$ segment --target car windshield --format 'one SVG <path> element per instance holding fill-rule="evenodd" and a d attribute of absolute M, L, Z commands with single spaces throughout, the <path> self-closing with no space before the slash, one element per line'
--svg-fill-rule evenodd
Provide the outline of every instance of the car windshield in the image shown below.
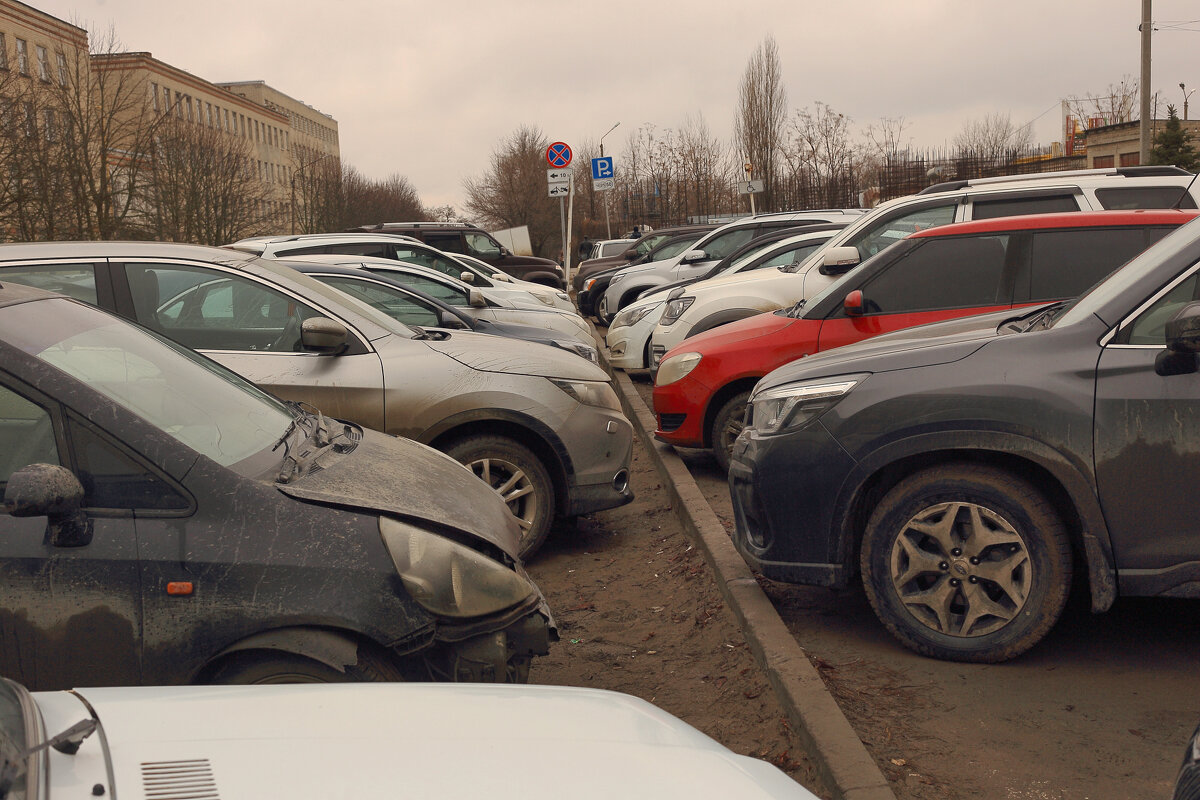
<path fill-rule="evenodd" d="M 294 417 L 286 406 L 209 359 L 92 307 L 64 299 L 51 299 L 0 308 L 0 337 L 17 348 L 75 378 L 195 450 L 226 467 L 273 446 L 288 429 Z"/>
<path fill-rule="evenodd" d="M 651 254 L 652 261 L 660 261 L 672 258 L 688 250 L 700 237 L 697 235 L 665 244 Z"/>

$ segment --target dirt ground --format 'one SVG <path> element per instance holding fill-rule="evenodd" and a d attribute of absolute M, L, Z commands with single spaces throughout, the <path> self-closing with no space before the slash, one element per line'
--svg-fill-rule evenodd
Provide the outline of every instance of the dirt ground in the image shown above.
<path fill-rule="evenodd" d="M 725 605 L 702 554 L 690 543 L 670 505 L 647 454 L 636 443 L 631 473 L 636 500 L 627 506 L 582 517 L 574 527 L 558 528 L 526 567 L 544 592 L 556 616 L 561 638 L 548 656 L 538 659 L 531 669 L 530 683 L 583 686 L 619 691 L 638 696 L 679 717 L 736 752 L 770 761 L 819 796 L 831 795 L 817 780 L 789 727 L 780 704 L 757 665 L 730 610 Z"/>

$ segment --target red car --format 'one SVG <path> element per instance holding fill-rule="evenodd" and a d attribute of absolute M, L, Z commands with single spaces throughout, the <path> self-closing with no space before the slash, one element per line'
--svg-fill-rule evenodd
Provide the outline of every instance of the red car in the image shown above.
<path fill-rule="evenodd" d="M 942 226 L 915 233 L 873 257 L 811 299 L 785 310 L 755 316 L 690 337 L 667 353 L 659 365 L 653 397 L 658 426 L 655 437 L 674 446 L 712 448 L 721 467 L 728 468 L 728 451 L 741 429 L 745 404 L 756 382 L 770 371 L 798 358 L 902 328 L 1014 307 L 1075 297 L 1160 238 L 1197 215 L 1195 210 L 1141 210 L 1049 214 L 998 218 Z"/>

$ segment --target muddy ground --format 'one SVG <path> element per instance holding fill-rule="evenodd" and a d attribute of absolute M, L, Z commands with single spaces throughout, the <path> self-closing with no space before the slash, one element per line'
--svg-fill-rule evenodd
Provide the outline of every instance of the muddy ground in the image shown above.
<path fill-rule="evenodd" d="M 531 671 L 530 683 L 583 686 L 619 691 L 638 696 L 679 717 L 736 752 L 770 761 L 817 794 L 828 798 L 789 727 L 780 704 L 757 665 L 730 610 L 725 605 L 702 554 L 690 542 L 670 505 L 647 454 L 636 444 L 631 478 L 636 500 L 627 506 L 582 517 L 574 527 L 558 528 L 527 566 L 555 612 L 561 637 L 548 656 L 536 660 Z"/>

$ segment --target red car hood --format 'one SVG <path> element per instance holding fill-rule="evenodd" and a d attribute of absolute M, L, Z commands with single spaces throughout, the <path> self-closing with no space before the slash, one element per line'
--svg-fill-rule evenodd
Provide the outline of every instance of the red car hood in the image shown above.
<path fill-rule="evenodd" d="M 768 312 L 721 326 L 688 338 L 667 353 L 667 356 L 684 352 L 700 352 L 707 355 L 731 348 L 744 347 L 745 340 L 775 334 L 795 323 L 795 319 Z"/>

